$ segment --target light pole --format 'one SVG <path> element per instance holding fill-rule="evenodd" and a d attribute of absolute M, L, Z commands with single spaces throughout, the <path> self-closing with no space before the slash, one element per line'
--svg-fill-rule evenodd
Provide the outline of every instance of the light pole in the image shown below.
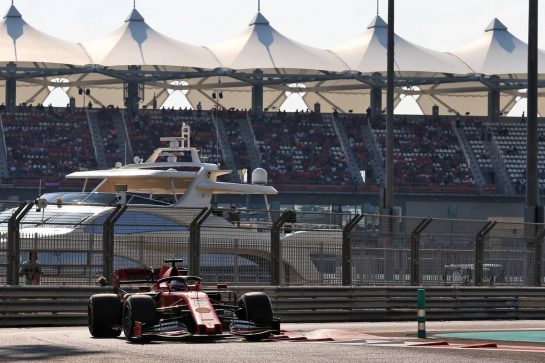
<path fill-rule="evenodd" d="M 528 43 L 528 67 L 527 76 L 528 80 L 527 101 L 527 149 L 526 182 L 526 199 L 525 222 L 530 223 L 543 223 L 544 216 L 543 209 L 540 205 L 539 196 L 538 162 L 537 119 L 538 95 L 538 0 L 529 0 Z M 535 286 L 541 286 L 543 277 L 542 254 L 542 237 L 535 225 L 527 225 L 527 234 L 532 240 L 527 246 L 530 251 L 533 251 L 533 269 L 529 269 L 528 275 Z"/>
<path fill-rule="evenodd" d="M 382 204 L 382 214 L 392 215 L 393 211 L 393 199 L 394 195 L 393 191 L 394 185 L 393 155 L 394 143 L 394 63 L 394 11 L 395 9 L 394 0 L 388 0 L 388 30 L 387 53 L 387 107 L 386 130 L 386 143 L 385 168 L 385 176 L 383 197 Z"/>
<path fill-rule="evenodd" d="M 526 209 L 525 222 L 535 223 L 538 222 L 539 188 L 537 170 L 538 159 L 537 140 L 537 100 L 538 54 L 538 0 L 529 0 L 529 24 L 528 47 L 528 69 L 527 76 L 528 80 L 527 101 L 527 154 L 526 177 Z"/>

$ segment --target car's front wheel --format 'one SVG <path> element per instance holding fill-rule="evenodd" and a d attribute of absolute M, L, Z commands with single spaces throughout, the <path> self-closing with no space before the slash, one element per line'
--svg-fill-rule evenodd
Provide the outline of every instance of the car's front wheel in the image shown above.
<path fill-rule="evenodd" d="M 238 304 L 239 309 L 238 312 L 238 318 L 253 322 L 258 327 L 269 328 L 273 326 L 273 312 L 272 305 L 269 298 L 266 294 L 259 292 L 253 292 L 242 295 Z M 270 330 L 262 333 L 245 336 L 245 339 L 251 341 L 257 341 L 268 338 L 271 334 Z"/>
<path fill-rule="evenodd" d="M 132 341 L 139 338 L 133 335 L 134 331 L 135 322 L 140 322 L 144 328 L 155 325 L 158 320 L 155 301 L 151 296 L 143 295 L 131 295 L 126 301 L 123 308 L 123 326 L 124 334 L 127 339 Z"/>
<path fill-rule="evenodd" d="M 92 336 L 96 338 L 110 338 L 119 336 L 121 332 L 119 328 L 121 324 L 122 305 L 119 297 L 115 294 L 98 294 L 92 296 L 89 301 L 88 308 L 88 327 Z"/>

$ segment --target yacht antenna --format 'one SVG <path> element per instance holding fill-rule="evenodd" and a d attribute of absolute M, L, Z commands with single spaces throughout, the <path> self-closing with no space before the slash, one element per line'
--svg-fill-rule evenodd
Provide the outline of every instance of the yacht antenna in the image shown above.
<path fill-rule="evenodd" d="M 190 148 L 190 138 L 191 128 L 189 124 L 187 124 L 184 122 L 183 124 L 182 122 L 181 135 L 181 147 L 184 148 Z"/>

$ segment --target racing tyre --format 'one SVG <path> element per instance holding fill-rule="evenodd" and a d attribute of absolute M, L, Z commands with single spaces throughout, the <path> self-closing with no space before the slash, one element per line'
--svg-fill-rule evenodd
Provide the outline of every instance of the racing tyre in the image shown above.
<path fill-rule="evenodd" d="M 92 296 L 89 301 L 88 308 L 88 327 L 92 336 L 96 338 L 107 338 L 118 337 L 122 331 L 118 328 L 121 326 L 122 304 L 117 294 L 98 294 Z"/>
<path fill-rule="evenodd" d="M 247 320 L 254 323 L 258 326 L 269 327 L 273 327 L 273 312 L 270 300 L 266 294 L 259 292 L 253 292 L 242 295 L 238 304 L 239 308 L 238 317 L 241 319 Z M 271 334 L 271 331 L 263 333 L 245 336 L 245 339 L 249 341 L 257 341 L 268 338 Z"/>
<path fill-rule="evenodd" d="M 133 328 L 136 321 L 141 322 L 143 327 L 155 325 L 158 321 L 155 301 L 151 296 L 143 295 L 132 295 L 126 301 L 123 310 L 123 328 L 125 337 L 131 341 L 138 339 L 132 337 Z"/>

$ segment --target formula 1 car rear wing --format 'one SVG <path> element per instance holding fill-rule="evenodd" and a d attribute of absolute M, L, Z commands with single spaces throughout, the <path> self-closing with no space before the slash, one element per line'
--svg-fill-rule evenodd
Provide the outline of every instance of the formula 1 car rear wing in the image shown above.
<path fill-rule="evenodd" d="M 119 269 L 114 271 L 114 289 L 117 290 L 121 285 L 132 284 L 145 283 L 149 284 L 154 283 L 161 278 L 169 276 L 183 276 L 187 275 L 187 270 L 182 268 L 179 269 L 175 267 L 175 262 L 179 262 L 182 260 L 167 260 L 164 262 L 171 262 L 173 266 L 163 266 L 159 268 L 151 269 L 153 268 L 131 268 Z"/>
<path fill-rule="evenodd" d="M 122 285 L 128 284 L 145 283 L 151 283 L 155 282 L 158 278 L 155 273 L 154 269 L 138 268 L 128 268 L 124 269 L 114 270 L 114 289 L 118 289 Z"/>

